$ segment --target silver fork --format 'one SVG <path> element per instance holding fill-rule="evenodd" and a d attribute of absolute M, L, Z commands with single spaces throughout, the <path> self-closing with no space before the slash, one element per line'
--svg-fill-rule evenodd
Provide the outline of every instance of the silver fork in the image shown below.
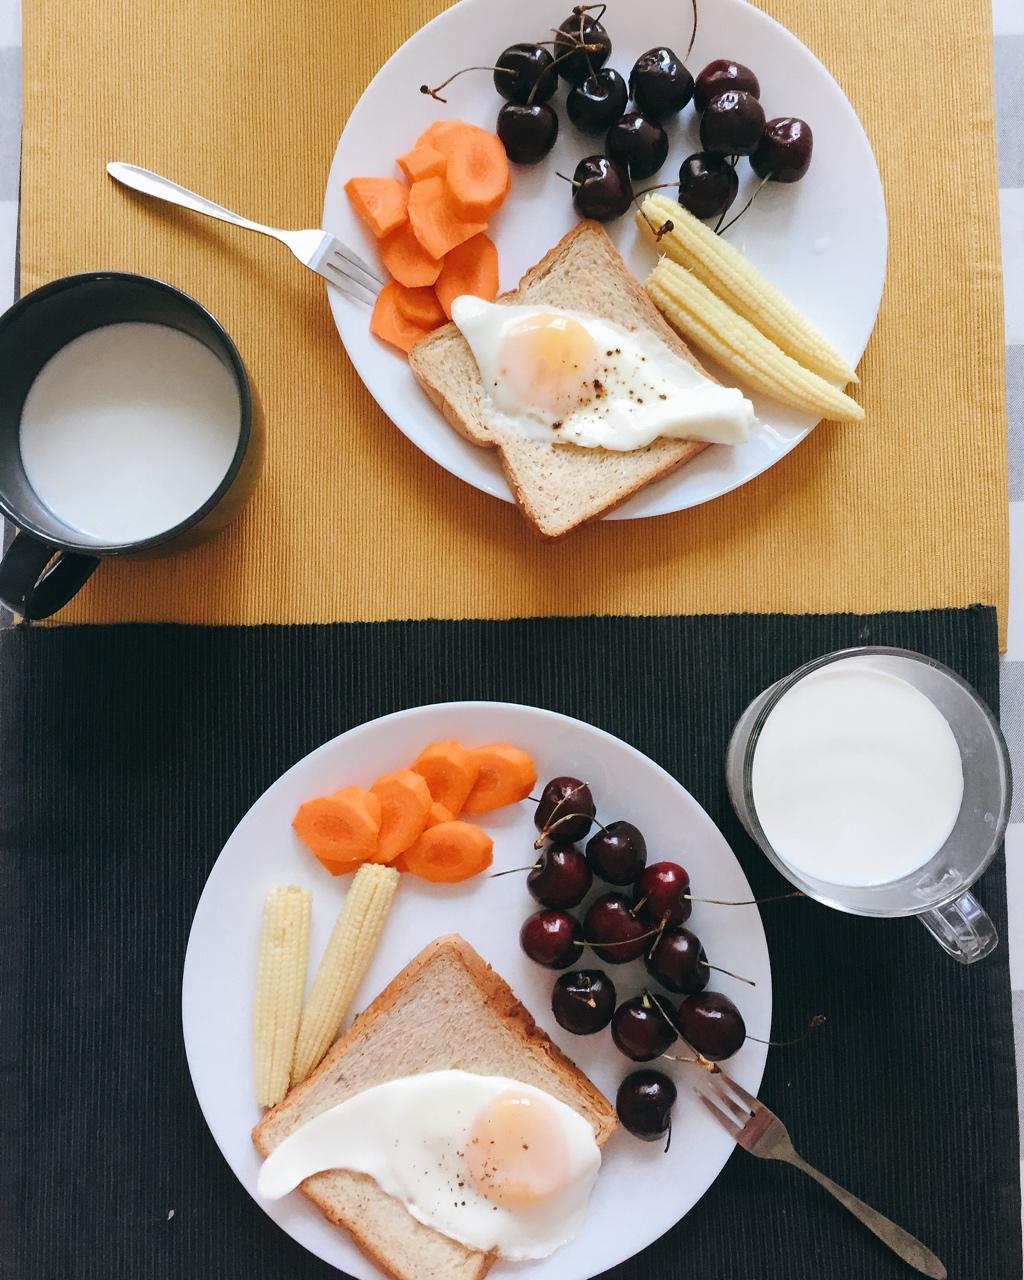
<path fill-rule="evenodd" d="M 803 1171 L 831 1194 L 906 1263 L 933 1280 L 946 1280 L 947 1272 L 941 1261 L 917 1239 L 812 1167 L 796 1153 L 785 1126 L 771 1110 L 717 1067 L 712 1071 L 695 1071 L 692 1083 L 703 1104 L 743 1149 L 758 1157 L 784 1161 Z"/>
<path fill-rule="evenodd" d="M 109 162 L 106 167 L 108 173 L 119 182 L 137 191 L 223 221 L 270 236 L 284 243 L 303 264 L 321 276 L 351 299 L 371 306 L 383 283 L 371 267 L 342 242 L 322 230 L 284 230 L 263 225 L 243 217 L 154 172 L 122 162 Z"/>

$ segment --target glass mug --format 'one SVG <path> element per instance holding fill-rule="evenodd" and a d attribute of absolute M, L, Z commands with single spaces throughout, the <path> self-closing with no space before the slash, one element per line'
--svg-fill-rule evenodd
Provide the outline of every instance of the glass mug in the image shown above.
<path fill-rule="evenodd" d="M 996 948 L 999 936 L 990 918 L 969 890 L 993 859 L 1001 843 L 1008 820 L 1012 791 L 1011 772 L 1006 744 L 995 718 L 974 690 L 950 669 L 929 657 L 902 649 L 870 646 L 838 651 L 807 663 L 759 695 L 744 711 L 734 730 L 727 752 L 726 777 L 731 802 L 749 835 L 790 882 L 817 901 L 846 912 L 875 917 L 917 916 L 948 954 L 964 964 L 982 959 Z M 809 675 L 855 657 L 871 659 L 871 669 L 896 677 L 927 697 L 948 723 L 960 753 L 964 786 L 959 813 L 947 839 L 923 865 L 897 879 L 871 885 L 845 885 L 817 878 L 788 864 L 767 838 L 759 817 L 752 784 L 753 761 L 765 723 L 782 698 Z"/>

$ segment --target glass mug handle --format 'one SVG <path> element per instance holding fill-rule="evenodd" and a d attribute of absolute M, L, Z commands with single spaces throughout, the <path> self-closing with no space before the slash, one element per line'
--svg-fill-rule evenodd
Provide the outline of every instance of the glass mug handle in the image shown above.
<path fill-rule="evenodd" d="M 998 945 L 998 934 L 991 919 L 971 893 L 967 892 L 954 901 L 921 913 L 918 917 L 943 949 L 960 963 L 969 964 L 988 956 Z"/>
<path fill-rule="evenodd" d="M 19 531 L 0 562 L 0 600 L 25 619 L 36 620 L 47 618 L 63 607 L 85 583 L 99 564 L 99 557 L 64 550 L 23 531 Z"/>

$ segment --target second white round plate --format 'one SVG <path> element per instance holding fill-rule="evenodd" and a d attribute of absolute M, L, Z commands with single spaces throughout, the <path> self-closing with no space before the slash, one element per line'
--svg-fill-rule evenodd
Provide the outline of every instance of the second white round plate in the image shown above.
<path fill-rule="evenodd" d="M 260 1162 L 248 1135 L 261 1114 L 253 1100 L 251 1038 L 253 988 L 262 904 L 269 887 L 296 883 L 313 891 L 311 975 L 340 909 L 350 877 L 332 878 L 302 846 L 289 825 L 300 802 L 348 784 L 368 785 L 379 774 L 408 764 L 431 739 L 454 738 L 471 745 L 506 739 L 532 752 L 542 781 L 566 772 L 589 780 L 602 819 L 630 818 L 646 833 L 651 861 L 675 858 L 688 868 L 697 895 L 744 901 L 752 895 L 738 863 L 711 819 L 679 783 L 636 749 L 588 724 L 548 711 L 509 704 L 480 702 L 428 705 L 364 724 L 312 751 L 271 786 L 241 820 L 216 862 L 197 908 L 185 959 L 182 1000 L 184 1040 L 196 1095 L 214 1139 L 239 1180 L 254 1198 Z M 733 1142 L 695 1100 L 682 1063 L 658 1062 L 680 1086 L 673 1122 L 676 1136 L 668 1154 L 619 1130 L 609 1142 L 582 1234 L 549 1258 L 531 1265 L 497 1263 L 493 1277 L 529 1276 L 531 1280 L 585 1280 L 644 1249 L 688 1212 L 712 1183 L 733 1150 Z M 352 1006 L 361 1010 L 422 947 L 439 935 L 459 932 L 506 980 L 544 1029 L 610 1099 L 632 1065 L 617 1052 L 607 1031 L 580 1039 L 561 1030 L 550 1013 L 550 994 L 556 975 L 529 962 L 518 946 L 520 924 L 538 906 L 527 893 L 524 876 L 508 875 L 444 887 L 404 875 L 379 946 Z M 697 904 L 691 921 L 712 961 L 757 982 L 753 988 L 717 974 L 712 985 L 737 1001 L 751 1036 L 769 1038 L 772 976 L 758 908 Z M 306 1249 L 360 1280 L 377 1280 L 379 1274 L 347 1238 L 299 1193 L 260 1207 Z M 536 831 L 526 802 L 479 819 L 495 839 L 494 870 L 528 864 Z M 750 1039 L 728 1063 L 729 1072 L 755 1094 L 762 1078 L 767 1048 Z M 620 998 L 635 994 L 646 984 L 640 961 L 610 968 Z"/>
<path fill-rule="evenodd" d="M 846 96 L 820 61 L 785 28 L 744 0 L 699 0 L 699 30 L 688 65 L 695 73 L 714 58 L 728 57 L 750 66 L 758 76 L 767 116 L 796 115 L 810 122 L 815 140 L 811 169 L 801 183 L 768 185 L 728 238 L 823 331 L 852 366 L 857 364 L 875 323 L 886 268 L 887 227 L 880 177 L 866 136 Z M 384 65 L 358 101 L 337 144 L 325 192 L 323 226 L 375 262 L 374 241 L 352 210 L 342 187 L 351 176 L 398 175 L 393 163 L 433 119 L 456 117 L 493 130 L 501 102 L 486 71 L 466 74 L 448 87 L 446 106 L 418 92 L 422 83 L 437 84 L 462 67 L 491 64 L 513 42 L 542 40 L 570 13 L 570 0 L 459 0 L 411 37 Z M 511 494 L 495 452 L 472 445 L 451 428 L 417 385 L 404 356 L 368 333 L 368 310 L 328 286 L 330 303 L 343 344 L 369 392 L 401 431 L 435 462 L 477 488 L 510 502 Z M 553 152 L 536 167 L 513 166 L 512 193 L 489 227 L 499 251 L 501 289 L 508 290 L 576 221 L 567 184 L 557 172 L 571 174 L 580 158 L 602 150 L 603 140 L 577 133 L 564 112 L 564 85 L 553 100 L 562 122 Z M 804 439 L 817 419 L 753 394 L 760 424 L 742 447 L 711 446 L 681 470 L 647 487 L 608 516 L 612 519 L 652 516 L 692 507 L 734 489 L 765 471 Z M 680 0 L 609 0 L 604 22 L 614 43 L 610 64 L 626 76 L 638 54 L 665 43 L 684 53 L 690 36 L 690 8 Z M 670 127 L 670 159 L 652 182 L 673 180 L 684 157 L 700 149 L 695 112 L 691 104 Z M 642 280 L 657 260 L 628 215 L 607 227 L 631 270 Z M 747 163 L 739 162 L 744 176 L 734 213 L 757 185 Z"/>

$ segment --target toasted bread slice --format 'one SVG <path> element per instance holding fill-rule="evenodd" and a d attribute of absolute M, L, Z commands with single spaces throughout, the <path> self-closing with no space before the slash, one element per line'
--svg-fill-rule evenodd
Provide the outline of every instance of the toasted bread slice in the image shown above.
<path fill-rule="evenodd" d="M 452 934 L 433 941 L 406 966 L 332 1047 L 320 1067 L 264 1116 L 251 1135 L 256 1148 L 264 1157 L 298 1126 L 354 1093 L 390 1079 L 442 1069 L 459 1069 L 480 1074 L 504 1075 L 545 1090 L 575 1109 L 593 1125 L 597 1142 L 603 1145 L 616 1127 L 615 1109 L 536 1024 L 508 986 L 462 938 Z M 381 1190 L 371 1177 L 334 1169 L 307 1179 L 300 1188 L 332 1222 L 345 1228 L 371 1261 L 395 1280 L 483 1280 L 495 1256 L 470 1249 L 415 1220 L 399 1202 Z"/>
<path fill-rule="evenodd" d="M 497 448 L 512 491 L 527 520 L 546 538 L 560 538 L 582 523 L 603 515 L 646 485 L 683 465 L 706 447 L 702 442 L 662 439 L 628 453 L 532 440 L 488 420 L 482 383 L 471 349 L 454 324 L 447 324 L 417 342 L 409 353 L 410 366 L 421 385 L 451 424 L 474 444 Z M 505 303 L 540 304 L 584 312 L 611 321 L 633 332 L 646 330 L 706 374 L 683 340 L 670 328 L 628 269 L 603 228 L 596 222 L 582 221 L 525 274 L 517 289 L 499 299 Z"/>

